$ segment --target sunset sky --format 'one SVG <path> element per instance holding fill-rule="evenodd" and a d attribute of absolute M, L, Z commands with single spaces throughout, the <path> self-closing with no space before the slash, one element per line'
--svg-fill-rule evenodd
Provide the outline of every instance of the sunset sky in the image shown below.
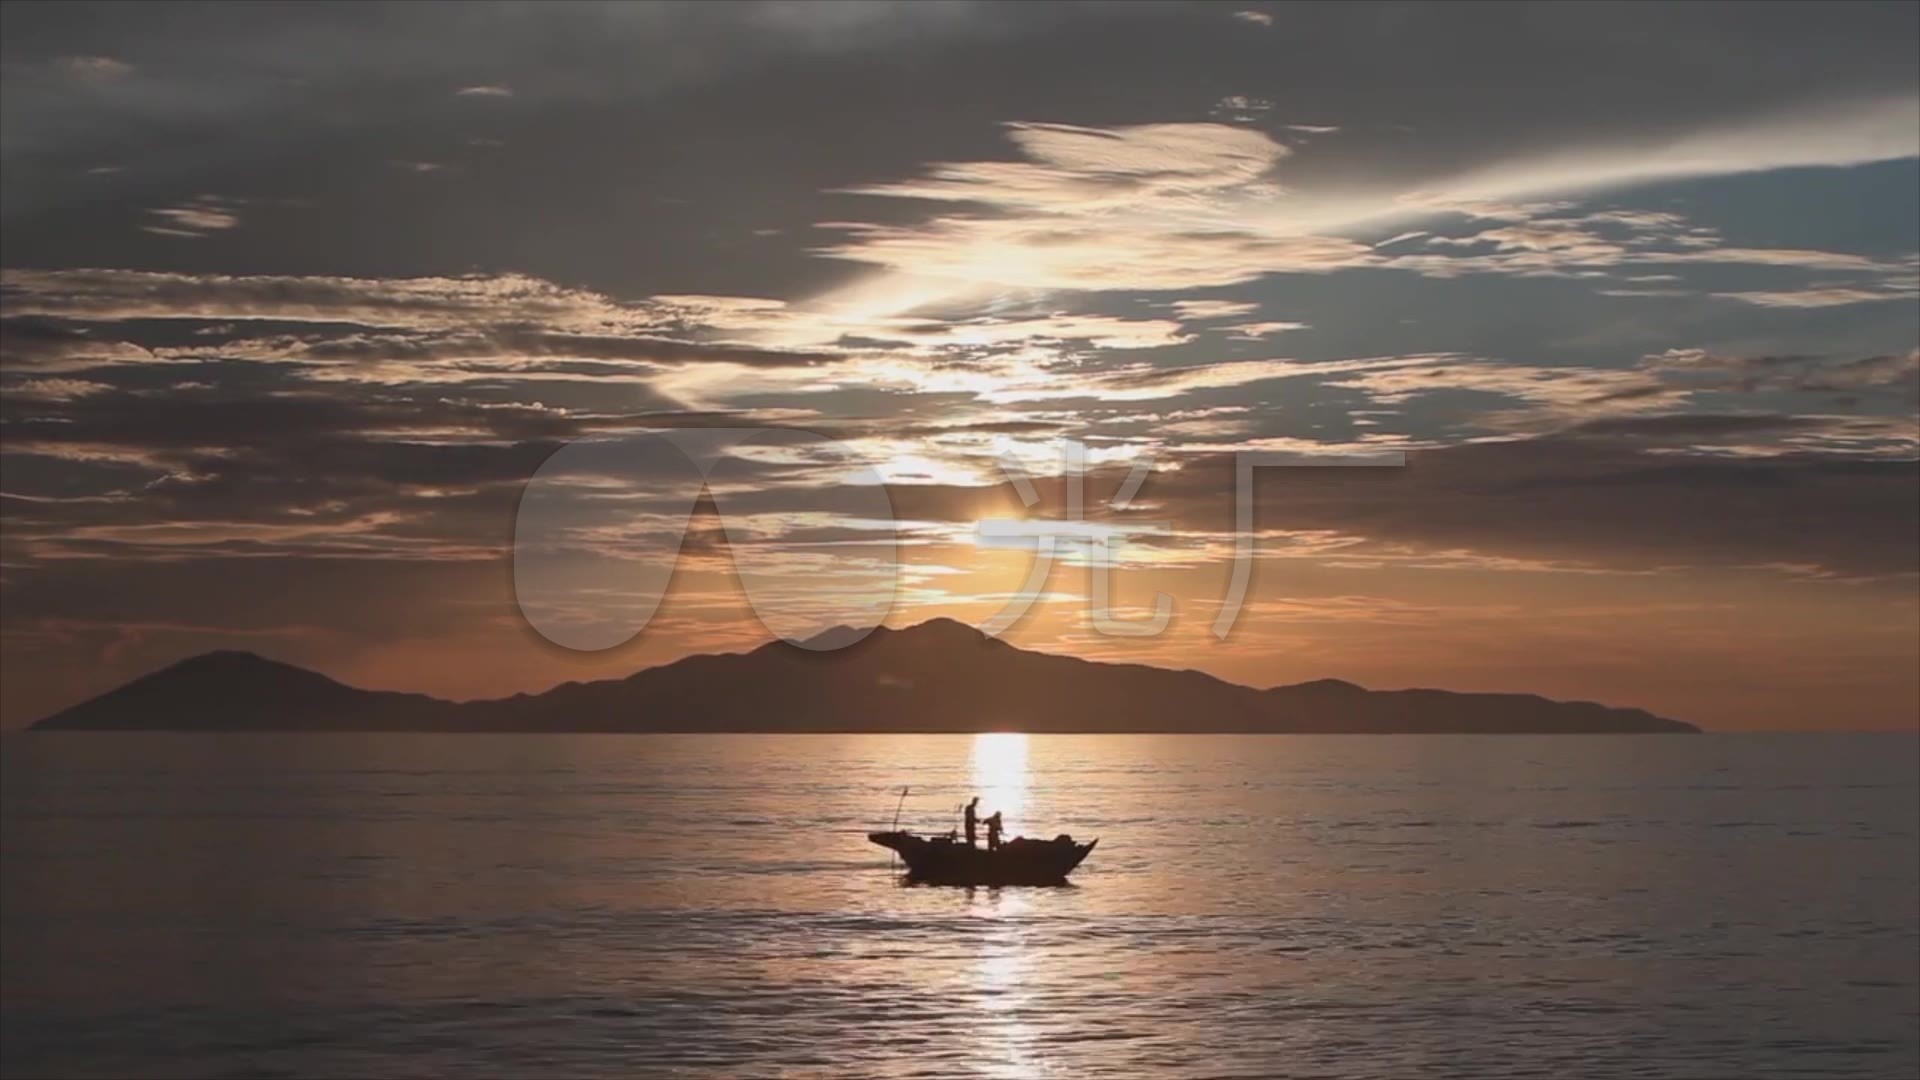
<path fill-rule="evenodd" d="M 981 623 L 1021 584 L 1031 553 L 983 547 L 976 524 L 1064 516 L 1061 443 L 1087 447 L 1088 514 L 1128 539 L 1113 568 L 1119 615 L 1138 619 L 1166 592 L 1175 617 L 1164 635 L 1096 634 L 1088 619 L 1089 573 L 1077 555 L 1007 638 L 1026 647 L 1203 669 L 1258 686 L 1335 676 L 1370 686 L 1508 690 L 1633 705 L 1714 728 L 1912 728 L 1920 715 L 1920 5 L 840 4 L 6 5 L 0 10 L 0 724 L 15 727 L 169 662 L 211 648 L 247 648 L 363 685 L 466 698 L 623 673 L 686 653 L 750 647 L 769 636 L 744 600 L 714 517 L 688 538 L 672 593 L 630 644 L 589 654 L 556 647 L 531 630 L 514 602 L 515 510 L 534 471 L 569 439 L 646 430 L 780 426 L 828 434 L 854 450 L 884 479 L 897 531 L 899 626 L 943 615 Z M 804 457 L 764 454 L 735 464 L 714 493 L 736 541 L 750 540 L 782 579 L 827 598 L 895 533 L 863 509 L 875 489 Z M 1312 456 L 1404 451 L 1404 469 L 1263 471 L 1257 489 L 1262 558 L 1239 623 L 1223 642 L 1209 631 L 1226 591 L 1234 525 L 1233 460 L 1243 450 Z M 618 621 L 635 603 L 629 568 L 673 558 L 685 493 L 639 482 L 620 493 L 635 517 L 592 555 L 604 607 L 581 617 Z M 1106 505 L 1141 452 L 1155 469 L 1124 510 Z M 1035 480 L 1037 504 L 1023 508 L 1002 459 Z"/>

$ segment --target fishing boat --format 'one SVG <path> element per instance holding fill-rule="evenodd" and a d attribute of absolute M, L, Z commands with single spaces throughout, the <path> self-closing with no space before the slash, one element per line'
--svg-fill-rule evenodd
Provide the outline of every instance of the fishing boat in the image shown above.
<path fill-rule="evenodd" d="M 1016 838 L 993 850 L 971 846 L 951 836 L 922 837 L 909 831 L 869 832 L 869 841 L 898 853 L 907 866 L 907 880 L 926 884 L 991 886 L 1008 885 L 1059 885 L 1087 857 L 1099 840 L 1081 844 L 1064 834 L 1051 840 Z"/>

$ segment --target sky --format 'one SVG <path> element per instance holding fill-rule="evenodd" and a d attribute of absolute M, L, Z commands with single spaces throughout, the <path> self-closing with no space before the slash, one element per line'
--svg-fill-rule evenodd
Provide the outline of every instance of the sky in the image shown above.
<path fill-rule="evenodd" d="M 1007 639 L 1029 648 L 1206 670 L 1254 686 L 1338 677 L 1369 686 L 1521 691 L 1640 707 L 1716 729 L 1920 727 L 1920 58 L 1920 4 L 927 4 L 10 4 L 0 9 L 0 726 L 17 727 L 180 657 L 243 647 L 363 685 L 469 698 L 529 691 L 768 639 L 735 566 L 823 626 L 881 575 L 898 584 L 874 614 L 899 627 L 943 615 L 988 624 L 1019 594 L 1036 554 L 983 540 L 981 521 L 1068 518 L 1067 442 L 1084 447 L 1084 525 L 1113 544 L 1068 543 Z M 597 647 L 559 645 L 516 602 L 515 527 L 535 473 L 573 442 L 767 427 L 817 433 L 842 456 L 777 438 L 698 483 L 638 467 L 563 477 L 569 586 L 546 610 Z M 1236 553 L 1235 461 L 1250 454 L 1310 463 L 1403 454 L 1403 467 L 1255 469 L 1253 582 L 1229 634 L 1215 636 Z M 1104 576 L 1114 619 L 1141 624 L 1166 594 L 1171 618 L 1159 634 L 1104 633 L 1089 602 Z"/>

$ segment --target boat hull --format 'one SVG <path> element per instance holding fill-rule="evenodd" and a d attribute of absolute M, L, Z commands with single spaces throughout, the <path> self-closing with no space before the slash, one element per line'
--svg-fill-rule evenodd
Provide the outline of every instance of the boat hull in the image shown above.
<path fill-rule="evenodd" d="M 869 841 L 898 853 L 907 866 L 907 879 L 915 882 L 946 885 L 1059 885 L 1086 858 L 1098 841 L 1080 844 L 1064 839 L 1045 841 L 1017 839 L 992 852 L 943 837 L 927 838 L 906 832 L 869 833 Z"/>

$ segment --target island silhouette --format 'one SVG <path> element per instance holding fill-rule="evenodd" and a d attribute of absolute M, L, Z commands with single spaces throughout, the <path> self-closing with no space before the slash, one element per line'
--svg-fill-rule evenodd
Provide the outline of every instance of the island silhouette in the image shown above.
<path fill-rule="evenodd" d="M 882 628 L 847 648 L 819 652 L 776 640 L 748 652 L 694 655 L 617 679 L 565 683 L 541 693 L 457 703 L 420 694 L 358 689 L 309 670 L 238 650 L 196 655 L 43 719 L 33 730 L 544 732 L 730 732 L 967 733 L 1002 730 L 1042 733 L 1694 733 L 1698 727 L 1636 709 L 1510 693 L 1464 693 L 1430 689 L 1374 691 L 1334 678 L 1259 690 L 1197 671 L 1091 660 L 1018 648 L 958 621 L 940 618 L 899 630 Z M 828 635 L 853 636 L 845 627 Z"/>

